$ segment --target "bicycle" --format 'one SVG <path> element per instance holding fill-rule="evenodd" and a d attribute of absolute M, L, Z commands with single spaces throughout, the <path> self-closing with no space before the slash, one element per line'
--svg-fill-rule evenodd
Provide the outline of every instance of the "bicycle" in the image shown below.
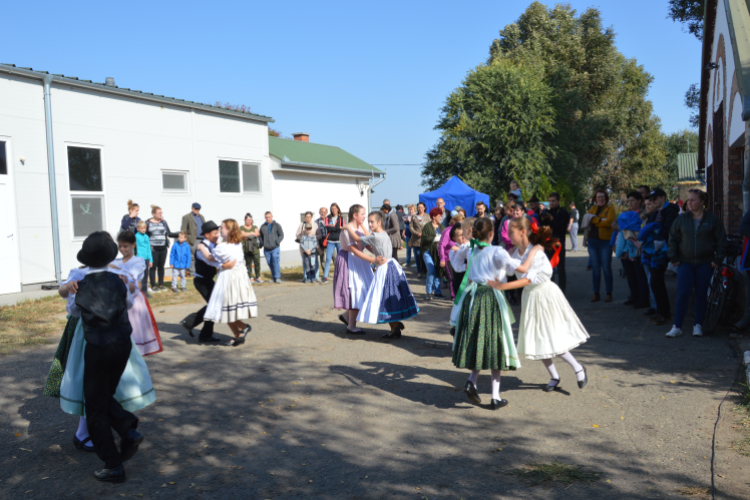
<path fill-rule="evenodd" d="M 727 242 L 725 260 L 714 270 L 708 290 L 708 304 L 705 318 L 703 328 L 704 333 L 709 334 L 716 328 L 726 309 L 734 297 L 735 277 L 740 271 L 733 265 L 742 252 L 743 236 L 736 234 L 727 235 Z"/>

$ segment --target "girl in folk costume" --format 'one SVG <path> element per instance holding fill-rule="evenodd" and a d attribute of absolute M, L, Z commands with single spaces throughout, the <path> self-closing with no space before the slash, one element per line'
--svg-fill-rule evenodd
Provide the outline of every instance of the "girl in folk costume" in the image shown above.
<path fill-rule="evenodd" d="M 361 237 L 348 225 L 347 230 L 352 241 L 365 244 L 376 257 L 367 256 L 356 247 L 350 247 L 350 252 L 361 259 L 377 264 L 377 270 L 365 297 L 363 307 L 359 310 L 357 321 L 373 324 L 387 323 L 392 331 L 382 336 L 389 339 L 400 338 L 404 325 L 400 320 L 405 320 L 417 315 L 418 308 L 403 271 L 395 258 L 389 258 L 392 254 L 392 243 L 389 236 L 383 228 L 384 217 L 381 211 L 372 211 L 368 217 L 368 225 L 373 234 Z"/>
<path fill-rule="evenodd" d="M 356 204 L 349 208 L 349 222 L 340 235 L 341 250 L 337 255 L 334 267 L 334 308 L 346 310 L 338 317 L 347 327 L 347 334 L 365 334 L 356 325 L 358 313 L 364 304 L 366 295 L 374 276 L 368 261 L 363 259 L 364 244 L 351 241 L 349 229 L 359 236 L 369 236 L 369 231 L 363 226 L 365 219 L 365 210 L 363 206 Z M 359 257 L 352 251 L 358 249 Z"/>
<path fill-rule="evenodd" d="M 224 241 L 215 247 L 211 253 L 203 244 L 198 248 L 207 260 L 211 260 L 222 263 L 222 268 L 219 272 L 204 318 L 217 323 L 221 322 L 227 323 L 235 337 L 228 345 L 237 346 L 245 342 L 246 337 L 252 327 L 241 320 L 258 316 L 257 300 L 247 273 L 242 244 L 242 235 L 237 222 L 233 219 L 227 219 L 222 222 L 220 234 Z"/>
<path fill-rule="evenodd" d="M 121 276 L 129 289 L 128 307 L 132 307 L 132 295 L 136 287 L 130 275 L 111 268 L 107 269 L 107 262 L 101 262 L 101 266 L 96 268 L 83 267 L 71 270 L 66 281 L 62 283 L 58 292 L 61 297 L 67 299 L 68 323 L 55 356 L 45 390 L 45 395 L 59 397 L 61 408 L 64 412 L 79 416 L 79 424 L 73 440 L 74 444 L 78 449 L 90 452 L 95 451 L 90 438 L 84 411 L 84 354 L 86 343 L 80 309 L 75 302 L 78 284 L 90 271 L 98 272 L 106 270 Z M 118 384 L 114 397 L 126 411 L 133 412 L 146 407 L 157 400 L 149 372 L 144 360 L 131 337 L 132 347 L 127 364 Z"/>
<path fill-rule="evenodd" d="M 519 261 L 512 259 L 506 250 L 498 246 L 491 246 L 493 235 L 493 222 L 489 219 L 483 218 L 475 221 L 471 243 L 472 252 L 464 279 L 457 295 L 459 299 L 456 318 L 452 360 L 455 367 L 473 370 L 464 390 L 471 401 L 480 405 L 481 400 L 476 387 L 477 380 L 480 370 L 491 369 L 492 387 L 491 409 L 496 410 L 507 405 L 508 401 L 500 398 L 500 378 L 501 370 L 515 370 L 521 366 L 515 348 L 511 326 L 514 319 L 502 293 L 488 286 L 490 282 L 505 282 L 507 274 L 516 271 L 519 267 Z M 519 268 L 526 271 L 530 261 Z"/>
<path fill-rule="evenodd" d="M 553 361 L 554 356 L 559 356 L 571 366 L 576 374 L 578 387 L 582 389 L 587 385 L 588 381 L 586 370 L 569 351 L 586 342 L 589 336 L 584 327 L 559 288 L 551 279 L 561 243 L 551 236 L 551 229 L 547 226 L 538 227 L 523 216 L 512 220 L 509 226 L 511 239 L 516 248 L 512 258 L 521 259 L 534 258 L 528 271 L 516 269 L 517 281 L 505 284 L 494 282 L 489 285 L 499 290 L 523 287 L 522 302 L 522 314 L 518 336 L 518 355 L 530 359 L 541 360 L 549 372 L 551 380 L 543 390 L 550 393 L 560 385 L 560 378 Z M 533 255 L 532 244 L 535 250 L 540 244 L 548 251 L 555 249 L 552 264 L 544 252 L 537 252 Z"/>
<path fill-rule="evenodd" d="M 140 288 L 144 275 L 147 271 L 147 263 L 143 258 L 133 255 L 136 244 L 136 236 L 129 230 L 120 233 L 117 237 L 118 248 L 122 256 L 111 263 L 109 267 L 116 270 L 129 279 L 131 298 L 133 302 L 133 306 L 128 312 L 129 319 L 133 330 L 131 337 L 142 356 L 155 354 L 163 351 L 158 328 L 151 308 L 144 294 Z"/>

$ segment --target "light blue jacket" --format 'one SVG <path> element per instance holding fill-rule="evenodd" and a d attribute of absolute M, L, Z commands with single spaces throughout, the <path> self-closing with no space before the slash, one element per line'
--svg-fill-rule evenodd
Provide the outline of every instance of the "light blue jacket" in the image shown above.
<path fill-rule="evenodd" d="M 152 256 L 149 236 L 145 233 L 135 232 L 136 246 L 136 255 L 150 262 L 154 262 Z"/>

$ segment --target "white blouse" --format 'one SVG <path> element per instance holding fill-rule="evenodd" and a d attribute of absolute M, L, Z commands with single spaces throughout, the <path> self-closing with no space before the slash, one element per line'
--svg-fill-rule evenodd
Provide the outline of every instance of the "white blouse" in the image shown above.
<path fill-rule="evenodd" d="M 467 267 L 467 260 L 470 249 L 470 243 L 465 243 L 460 245 L 458 250 L 449 250 L 449 259 L 451 264 L 453 268 L 456 272 L 465 272 Z"/>
<path fill-rule="evenodd" d="M 553 270 L 549 260 L 543 251 L 539 251 L 535 256 L 527 273 L 515 273 L 517 278 L 527 278 L 535 285 L 550 281 L 553 274 Z M 513 254 L 513 258 L 518 259 L 519 265 L 526 261 L 526 259 L 533 245 L 529 244 L 526 250 L 522 256 L 519 256 L 519 251 L 517 247 Z"/>
<path fill-rule="evenodd" d="M 147 268 L 145 260 L 143 258 L 136 256 L 132 256 L 125 264 L 122 258 L 117 259 L 111 263 L 111 266 L 117 270 L 122 272 L 117 274 L 123 274 L 127 276 L 129 281 L 138 285 L 142 280 Z"/>
<path fill-rule="evenodd" d="M 232 244 L 223 242 L 217 245 L 212 251 L 214 258 L 219 262 L 223 264 L 234 260 L 237 261 L 235 267 L 240 264 L 244 266 L 245 263 L 244 258 L 244 253 L 241 244 Z"/>
<path fill-rule="evenodd" d="M 511 257 L 506 250 L 498 246 L 491 246 L 482 248 L 476 248 L 473 253 L 473 259 L 471 263 L 471 268 L 469 272 L 469 279 L 478 284 L 484 284 L 491 280 L 496 280 L 502 283 L 507 282 L 507 275 L 513 272 L 522 263 Z"/>
<path fill-rule="evenodd" d="M 88 267 L 82 268 L 75 268 L 70 271 L 66 280 L 61 283 L 61 286 L 66 285 L 73 281 L 79 281 L 83 279 L 86 275 L 88 271 Z M 80 317 L 80 309 L 78 309 L 75 303 L 75 294 L 69 294 L 66 300 L 67 300 L 66 309 L 67 313 L 73 316 Z"/>

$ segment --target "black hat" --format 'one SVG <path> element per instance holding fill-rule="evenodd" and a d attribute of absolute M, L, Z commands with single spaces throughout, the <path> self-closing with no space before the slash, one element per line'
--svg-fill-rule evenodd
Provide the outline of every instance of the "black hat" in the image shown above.
<path fill-rule="evenodd" d="M 202 226 L 202 231 L 203 235 L 204 235 L 213 231 L 213 230 L 217 230 L 220 228 L 211 220 L 204 222 Z"/>
<path fill-rule="evenodd" d="M 201 205 L 199 203 L 195 202 L 192 204 L 192 208 L 195 209 L 199 210 L 201 209 Z"/>
<path fill-rule="evenodd" d="M 651 199 L 659 197 L 667 197 L 667 195 L 665 191 L 659 188 L 655 188 L 647 197 L 647 199 Z"/>
<path fill-rule="evenodd" d="M 118 251 L 118 247 L 108 232 L 98 231 L 89 235 L 84 241 L 81 249 L 77 255 L 77 260 L 88 267 L 96 268 L 105 267 L 117 257 Z"/>
<path fill-rule="evenodd" d="M 538 203 L 541 201 L 534 195 L 529 200 L 528 199 L 529 203 L 536 202 L 534 203 Z"/>

